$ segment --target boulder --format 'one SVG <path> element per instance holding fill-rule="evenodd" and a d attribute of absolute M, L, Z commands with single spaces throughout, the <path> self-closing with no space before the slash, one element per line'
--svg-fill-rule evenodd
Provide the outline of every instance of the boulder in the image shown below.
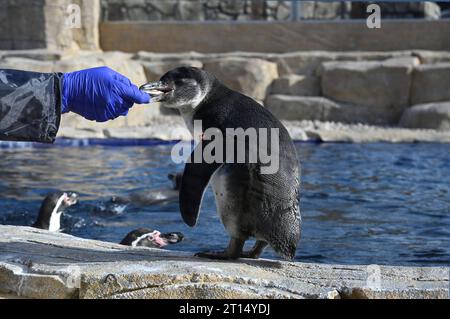
<path fill-rule="evenodd" d="M 25 70 L 35 72 L 49 73 L 53 72 L 53 62 L 47 61 L 41 61 L 18 57 L 9 57 L 0 60 L 0 69 L 8 69 Z"/>
<path fill-rule="evenodd" d="M 322 51 L 315 51 L 307 52 L 302 51 L 298 52 L 291 52 L 277 55 L 271 58 L 270 60 L 277 63 L 279 72 L 281 76 L 292 74 L 315 75 L 316 71 L 322 62 L 328 61 L 332 61 L 336 59 L 336 55 L 334 52 Z"/>
<path fill-rule="evenodd" d="M 93 121 L 89 121 L 74 113 L 67 113 L 62 116 L 61 127 L 68 127 L 78 129 L 97 129 L 120 128 L 131 128 L 142 127 L 150 125 L 155 117 L 161 116 L 160 107 L 154 104 L 149 104 L 147 105 L 136 105 L 132 108 L 130 110 L 127 116 L 121 116 L 111 121 L 100 123 Z"/>
<path fill-rule="evenodd" d="M 450 100 L 450 63 L 440 63 L 436 64 L 427 64 L 421 65 L 414 70 L 412 78 L 411 95 L 411 103 L 412 105 Z"/>
<path fill-rule="evenodd" d="M 145 73 L 146 77 L 149 82 L 158 80 L 168 71 L 175 68 L 183 66 L 195 67 L 199 68 L 203 68 L 203 63 L 199 61 L 195 60 L 176 60 L 172 61 L 166 61 L 150 62 L 146 62 L 142 63 Z"/>
<path fill-rule="evenodd" d="M 368 107 L 378 118 L 376 122 L 380 124 L 392 124 L 397 123 L 402 113 L 409 103 L 409 97 L 413 64 L 402 62 L 397 63 L 381 62 L 372 62 L 327 62 L 323 63 L 321 72 L 322 78 L 321 82 L 323 95 L 327 97 L 340 102 Z"/>
<path fill-rule="evenodd" d="M 265 107 L 280 120 L 317 120 L 321 121 L 328 120 L 333 110 L 336 110 L 340 108 L 338 104 L 326 98 L 320 97 L 307 97 L 283 95 L 270 95 L 265 102 Z"/>
<path fill-rule="evenodd" d="M 358 123 L 379 124 L 379 115 L 369 108 L 364 106 L 345 103 L 339 103 L 324 97 L 310 97 L 300 96 L 278 95 L 270 95 L 265 102 L 265 107 L 271 111 L 276 117 L 283 120 L 298 121 L 308 120 L 327 121 L 347 123 Z"/>
<path fill-rule="evenodd" d="M 54 70 L 56 72 L 69 72 L 94 67 L 107 66 L 124 75 L 130 79 L 134 83 L 138 86 L 143 84 L 147 81 L 143 67 L 139 62 L 131 59 L 132 54 L 128 54 L 119 52 L 108 52 L 104 53 L 90 53 L 69 58 L 64 59 L 55 63 Z"/>
<path fill-rule="evenodd" d="M 55 233 L 27 227 L 7 226 L 0 225 L 0 296 L 30 298 L 61 298 L 100 299 L 163 298 L 204 299 L 219 298 L 223 299 L 250 298 L 267 299 L 272 298 L 334 298 L 447 298 L 449 274 L 446 267 L 423 267 L 335 265 L 289 262 L 274 260 L 256 260 L 218 261 L 195 258 L 191 253 L 149 248 L 138 248 L 80 238 L 61 233 Z M 380 273 L 379 283 L 368 280 L 375 269 Z"/>
<path fill-rule="evenodd" d="M 270 88 L 270 94 L 281 94 L 303 96 L 320 96 L 320 78 L 313 76 L 296 75 L 290 74 L 292 75 L 287 75 L 274 80 Z"/>
<path fill-rule="evenodd" d="M 411 56 L 411 51 L 372 51 L 374 52 L 362 51 L 339 52 L 333 51 L 298 51 L 279 54 L 272 54 L 267 56 L 267 59 L 277 63 L 280 75 L 296 74 L 309 75 L 317 75 L 323 62 L 338 61 L 380 61 L 392 58 L 401 57 L 406 57 Z"/>
<path fill-rule="evenodd" d="M 192 51 L 177 53 L 160 53 L 144 51 L 140 51 L 133 55 L 133 59 L 138 60 L 144 62 L 151 62 L 168 61 L 191 60 L 199 60 L 204 58 L 209 55 L 204 54 Z"/>
<path fill-rule="evenodd" d="M 268 87 L 274 79 L 278 78 L 277 64 L 263 60 L 249 58 L 249 59 L 235 57 L 237 58 L 227 58 L 204 62 L 204 69 L 216 75 L 218 79 L 231 88 L 249 96 L 257 100 L 263 100 L 266 96 Z"/>
<path fill-rule="evenodd" d="M 351 143 L 416 143 L 420 142 L 435 143 L 450 143 L 450 131 L 442 131 L 423 129 L 411 129 L 396 127 L 388 127 L 374 126 L 363 124 L 346 124 L 334 122 L 310 121 L 282 121 L 290 134 L 294 139 L 305 140 L 302 136 L 298 134 L 302 130 L 306 136 L 306 140 L 311 141 L 330 143 L 342 142 Z"/>
<path fill-rule="evenodd" d="M 415 50 L 414 52 L 413 50 L 413 55 L 419 58 L 422 64 L 432 64 L 444 62 L 450 62 L 450 52 L 448 51 L 437 51 L 419 50 Z"/>
<path fill-rule="evenodd" d="M 24 58 L 33 60 L 46 61 L 55 61 L 60 60 L 63 56 L 63 52 L 55 50 L 39 49 L 34 50 L 12 50 L 0 51 L 0 58 L 8 58 L 12 57 L 17 58 Z"/>
<path fill-rule="evenodd" d="M 403 127 L 412 128 L 422 128 L 427 129 L 446 130 L 450 130 L 450 102 L 443 102 L 439 103 L 433 103 L 417 105 L 409 108 L 404 112 L 400 121 L 400 125 Z"/>

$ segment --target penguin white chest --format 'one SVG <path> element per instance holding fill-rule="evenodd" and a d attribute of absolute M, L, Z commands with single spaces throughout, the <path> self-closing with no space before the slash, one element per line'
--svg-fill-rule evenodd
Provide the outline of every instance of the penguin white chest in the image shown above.
<path fill-rule="evenodd" d="M 217 211 L 220 218 L 228 233 L 232 236 L 238 236 L 240 233 L 240 212 L 241 208 L 240 206 L 241 198 L 232 192 L 228 188 L 228 178 L 226 170 L 227 168 L 223 167 L 218 170 L 214 176 L 211 181 L 211 185 L 213 189 L 216 203 Z"/>
<path fill-rule="evenodd" d="M 49 227 L 49 231 L 56 232 L 60 230 L 60 222 L 62 213 L 60 212 L 52 212 L 52 214 L 50 218 Z"/>
<path fill-rule="evenodd" d="M 58 200 L 55 206 L 52 211 L 50 218 L 49 225 L 49 231 L 55 232 L 60 231 L 60 223 L 62 212 L 61 210 L 60 212 L 60 208 L 63 202 L 67 197 L 68 196 L 64 193 Z"/>

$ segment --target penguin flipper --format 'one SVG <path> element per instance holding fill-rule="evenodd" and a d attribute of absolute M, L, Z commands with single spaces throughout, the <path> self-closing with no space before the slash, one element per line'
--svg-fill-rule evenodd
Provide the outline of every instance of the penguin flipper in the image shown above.
<path fill-rule="evenodd" d="M 186 164 L 181 183 L 180 193 L 179 197 L 180 201 L 180 209 L 183 220 L 188 226 L 192 227 L 196 225 L 200 210 L 200 208 L 204 193 L 213 175 L 223 164 L 221 163 L 196 163 L 192 162 Z"/>

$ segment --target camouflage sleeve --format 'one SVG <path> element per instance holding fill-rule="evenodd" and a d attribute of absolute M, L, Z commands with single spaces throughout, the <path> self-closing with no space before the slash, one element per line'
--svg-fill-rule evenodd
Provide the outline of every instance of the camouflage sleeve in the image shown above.
<path fill-rule="evenodd" d="M 0 70 L 0 140 L 17 141 L 32 141 L 48 143 L 53 143 L 56 137 L 59 127 L 61 116 L 61 90 L 60 90 L 62 74 L 54 73 L 39 73 L 14 70 Z"/>

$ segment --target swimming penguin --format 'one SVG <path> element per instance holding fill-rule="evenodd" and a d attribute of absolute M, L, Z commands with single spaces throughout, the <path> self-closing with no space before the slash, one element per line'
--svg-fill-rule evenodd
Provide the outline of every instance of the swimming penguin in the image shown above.
<path fill-rule="evenodd" d="M 119 244 L 135 247 L 140 247 L 161 248 L 167 245 L 171 244 L 175 244 L 180 242 L 184 239 L 184 235 L 178 232 L 174 233 L 170 233 L 162 234 L 159 231 L 146 228 L 139 228 L 128 233 L 124 239 Z"/>
<path fill-rule="evenodd" d="M 266 109 L 250 98 L 226 87 L 212 74 L 193 67 L 180 67 L 168 72 L 158 82 L 142 85 L 141 90 L 151 95 L 153 102 L 161 102 L 163 106 L 178 109 L 192 134 L 197 120 L 202 120 L 202 133 L 211 128 L 218 129 L 226 138 L 228 129 L 256 129 L 259 145 L 261 128 L 267 131 L 278 130 L 279 152 L 268 143 L 265 153 L 278 155 L 279 169 L 272 173 L 263 172 L 264 165 L 260 159 L 255 163 L 249 161 L 250 149 L 255 148 L 255 143 L 245 143 L 245 161 L 240 163 L 235 158 L 236 152 L 231 152 L 222 143 L 225 162 L 196 160 L 195 153 L 202 154 L 213 141 L 202 135 L 202 140 L 193 152 L 184 170 L 180 192 L 180 209 L 184 222 L 192 228 L 197 223 L 202 199 L 207 186 L 211 182 L 215 197 L 218 214 L 231 238 L 227 249 L 222 252 L 204 252 L 196 256 L 217 259 L 258 258 L 268 244 L 279 254 L 286 259 L 293 259 L 300 236 L 301 217 L 299 208 L 300 172 L 297 155 L 293 142 L 284 126 Z M 251 237 L 256 237 L 256 244 L 250 252 L 243 253 L 244 242 Z"/>
<path fill-rule="evenodd" d="M 146 189 L 136 190 L 129 194 L 127 197 L 117 196 L 112 197 L 110 203 L 117 205 L 121 205 L 132 204 L 136 206 L 149 205 L 165 203 L 177 201 L 179 196 L 179 190 L 181 186 L 182 173 L 169 173 L 168 178 L 172 183 L 172 188 L 150 189 Z"/>
<path fill-rule="evenodd" d="M 78 201 L 78 194 L 71 192 L 63 192 L 59 191 L 47 195 L 43 202 L 42 202 L 36 222 L 33 225 L 33 227 L 48 230 L 53 232 L 57 232 L 61 230 L 61 216 L 65 209 L 76 204 Z"/>

